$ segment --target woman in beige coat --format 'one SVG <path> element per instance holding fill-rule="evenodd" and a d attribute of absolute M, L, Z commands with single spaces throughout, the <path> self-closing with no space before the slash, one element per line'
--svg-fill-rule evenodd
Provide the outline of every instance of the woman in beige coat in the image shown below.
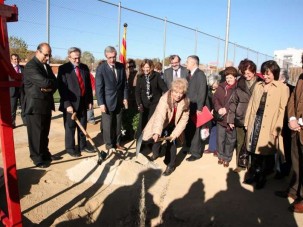
<path fill-rule="evenodd" d="M 153 140 L 156 144 L 161 135 L 163 135 L 171 137 L 167 143 L 164 163 L 168 166 L 162 175 L 166 176 L 170 175 L 175 169 L 176 150 L 175 139 L 181 135 L 185 128 L 188 121 L 189 115 L 189 101 L 186 95 L 187 90 L 188 86 L 188 82 L 184 79 L 177 79 L 172 82 L 170 90 L 161 97 L 159 102 L 154 113 L 149 121 L 143 131 L 143 141 Z M 156 160 L 160 154 L 153 151 L 152 160 Z"/>
<path fill-rule="evenodd" d="M 275 61 L 270 60 L 263 63 L 261 67 L 261 72 L 264 76 L 264 81 L 257 83 L 254 90 L 247 109 L 244 126 L 247 130 L 246 142 L 246 146 L 251 155 L 251 165 L 245 177 L 244 183 L 251 184 L 256 181 L 256 189 L 260 189 L 263 188 L 266 182 L 266 171 L 268 168 L 270 158 L 273 160 L 273 155 L 277 152 L 284 157 L 283 142 L 281 132 L 283 124 L 283 118 L 289 95 L 289 90 L 287 86 L 280 81 L 278 81 L 279 77 L 280 69 L 278 65 Z"/>

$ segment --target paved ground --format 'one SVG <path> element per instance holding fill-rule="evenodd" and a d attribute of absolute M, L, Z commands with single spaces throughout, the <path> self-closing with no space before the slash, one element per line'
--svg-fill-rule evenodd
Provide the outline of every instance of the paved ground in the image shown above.
<path fill-rule="evenodd" d="M 14 134 L 22 212 L 24 226 L 82 226 L 86 225 L 97 226 L 221 226 L 303 226 L 303 214 L 292 214 L 286 209 L 292 201 L 275 197 L 273 191 L 285 188 L 289 179 L 276 180 L 270 175 L 265 189 L 255 191 L 252 186 L 242 184 L 244 173 L 237 174 L 231 171 L 235 166 L 234 158 L 229 169 L 217 165 L 217 159 L 210 155 L 204 155 L 202 159 L 191 163 L 185 161 L 185 154 L 179 150 L 177 161 L 178 165 L 176 171 L 169 177 L 160 176 L 165 167 L 163 163 L 163 156 L 153 163 L 148 161 L 143 154 L 136 159 L 134 147 L 126 152 L 111 153 L 108 159 L 100 166 L 96 164 L 97 157 L 93 154 L 84 154 L 79 158 L 75 159 L 67 155 L 64 150 L 64 132 L 60 111 L 53 114 L 50 137 L 50 149 L 52 153 L 61 156 L 61 160 L 53 162 L 51 166 L 46 169 L 35 168 L 29 158 L 26 128 L 21 126 L 14 129 Z M 102 136 L 99 132 L 100 125 L 88 125 L 88 131 L 99 148 L 103 150 Z M 4 202 L 4 189 L 1 187 L 1 204 Z M 19 116 L 16 122 L 20 123 Z M 98 110 L 94 111 L 98 116 Z"/>

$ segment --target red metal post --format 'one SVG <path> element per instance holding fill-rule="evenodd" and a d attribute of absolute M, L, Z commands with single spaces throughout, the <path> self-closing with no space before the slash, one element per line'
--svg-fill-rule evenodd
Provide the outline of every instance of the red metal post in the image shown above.
<path fill-rule="evenodd" d="M 18 10 L 16 6 L 10 6 L 4 5 L 4 0 L 0 0 L 0 72 L 0 129 L 1 145 L 3 160 L 3 165 L 6 193 L 8 214 L 6 214 L 0 209 L 0 221 L 7 226 L 22 226 L 22 221 L 20 205 L 16 167 L 14 143 L 10 106 L 9 86 L 21 86 L 16 82 L 10 82 L 8 78 L 10 74 L 14 78 L 18 78 L 18 74 L 14 72 L 14 70 L 10 62 L 9 48 L 7 28 L 6 22 L 13 22 L 18 20 Z"/>

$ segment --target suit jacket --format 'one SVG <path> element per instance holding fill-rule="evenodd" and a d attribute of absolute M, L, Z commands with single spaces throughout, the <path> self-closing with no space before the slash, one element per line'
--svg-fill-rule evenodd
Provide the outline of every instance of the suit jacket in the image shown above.
<path fill-rule="evenodd" d="M 296 86 L 294 90 L 291 94 L 290 98 L 287 105 L 288 119 L 293 116 L 297 118 L 298 119 L 303 117 L 303 104 L 302 106 L 303 98 L 303 74 L 301 74 L 297 82 Z M 303 130 L 300 130 L 299 135 L 301 144 L 303 144 Z M 293 132 L 293 134 L 299 133 L 297 132 Z"/>
<path fill-rule="evenodd" d="M 136 90 L 135 91 L 137 105 L 143 104 L 144 108 L 149 108 L 151 104 L 152 105 L 156 105 L 161 97 L 163 93 L 164 93 L 168 90 L 166 85 L 158 72 L 153 71 L 150 76 L 150 93 L 152 94 L 152 98 L 150 100 L 147 98 L 146 91 L 147 91 L 146 86 L 146 82 L 145 75 L 143 74 L 137 76 Z"/>
<path fill-rule="evenodd" d="M 22 83 L 22 87 L 10 87 L 10 97 L 20 97 L 20 93 L 23 89 L 23 85 Z M 24 72 L 24 67 L 20 65 L 19 65 L 21 72 L 21 74 L 25 73 Z M 9 78 L 9 81 L 13 81 L 15 80 L 10 77 Z M 21 79 L 23 82 L 23 75 L 22 75 L 22 79 Z M 19 79 L 18 80 L 19 82 Z"/>
<path fill-rule="evenodd" d="M 60 95 L 60 105 L 59 110 L 63 112 L 67 107 L 72 106 L 74 111 L 78 111 L 80 103 L 81 92 L 74 65 L 70 62 L 64 64 L 59 67 L 57 79 L 58 79 L 58 88 Z M 89 69 L 87 65 L 80 63 L 79 66 L 80 71 L 85 87 L 85 93 L 84 98 L 85 102 L 83 108 L 88 108 L 88 105 L 93 103 L 93 99 L 91 82 Z"/>
<path fill-rule="evenodd" d="M 170 89 L 172 81 L 173 81 L 173 78 L 174 70 L 170 67 L 171 68 L 167 68 L 164 72 L 164 81 L 169 89 Z M 185 78 L 186 79 L 189 73 L 189 72 L 185 67 L 181 66 L 180 67 L 181 71 L 180 74 L 181 78 Z"/>
<path fill-rule="evenodd" d="M 117 79 L 108 63 L 104 63 L 99 66 L 96 71 L 95 82 L 96 80 L 96 94 L 98 105 L 105 105 L 108 111 L 113 111 L 117 108 L 123 108 L 123 99 L 128 99 L 128 89 L 125 69 L 123 64 L 116 62 L 115 65 L 117 75 Z"/>
<path fill-rule="evenodd" d="M 194 73 L 189 79 L 188 97 L 190 100 L 190 114 L 195 114 L 198 109 L 200 112 L 205 104 L 207 95 L 207 89 L 208 91 L 206 77 L 203 71 L 198 68 L 197 68 Z"/>
<path fill-rule="evenodd" d="M 51 67 L 47 63 L 46 66 L 47 72 L 42 63 L 34 56 L 26 65 L 24 71 L 24 78 L 25 102 L 25 114 L 47 114 L 51 115 L 51 110 L 55 110 L 53 95 L 57 88 L 57 80 L 55 76 L 52 71 Z M 53 89 L 49 92 L 42 92 L 40 88 L 44 88 Z"/>

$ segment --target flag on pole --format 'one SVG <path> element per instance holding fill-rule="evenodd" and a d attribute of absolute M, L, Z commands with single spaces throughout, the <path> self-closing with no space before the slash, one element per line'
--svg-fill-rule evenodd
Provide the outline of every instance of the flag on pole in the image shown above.
<path fill-rule="evenodd" d="M 126 35 L 127 27 L 127 23 L 125 23 L 124 26 L 124 32 L 123 36 L 121 49 L 119 58 L 120 62 L 124 64 L 125 66 L 126 62 L 126 49 L 127 51 L 126 47 L 127 49 L 126 44 Z"/>

